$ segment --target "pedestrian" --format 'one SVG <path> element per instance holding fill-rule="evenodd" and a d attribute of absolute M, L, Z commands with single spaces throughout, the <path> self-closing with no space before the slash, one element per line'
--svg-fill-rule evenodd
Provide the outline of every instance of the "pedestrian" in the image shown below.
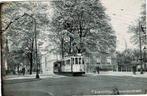
<path fill-rule="evenodd" d="M 134 76 L 135 74 L 136 76 L 136 68 L 135 64 L 132 68 Z"/>
<path fill-rule="evenodd" d="M 98 74 L 100 73 L 100 69 L 98 65 L 96 69 Z"/>
<path fill-rule="evenodd" d="M 136 75 L 137 70 L 137 66 L 135 65 L 134 70 Z"/>
<path fill-rule="evenodd" d="M 23 67 L 22 70 L 23 75 L 25 75 L 25 67 Z"/>

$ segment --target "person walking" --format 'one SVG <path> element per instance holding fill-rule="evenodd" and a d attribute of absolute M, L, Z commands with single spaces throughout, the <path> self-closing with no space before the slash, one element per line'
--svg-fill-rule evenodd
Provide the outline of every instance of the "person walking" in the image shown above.
<path fill-rule="evenodd" d="M 23 67 L 22 70 L 23 75 L 25 75 L 25 67 Z"/>
<path fill-rule="evenodd" d="M 98 74 L 100 73 L 100 69 L 98 65 L 96 69 Z"/>
<path fill-rule="evenodd" d="M 133 70 L 133 74 L 136 75 L 136 68 L 135 64 L 132 68 Z"/>

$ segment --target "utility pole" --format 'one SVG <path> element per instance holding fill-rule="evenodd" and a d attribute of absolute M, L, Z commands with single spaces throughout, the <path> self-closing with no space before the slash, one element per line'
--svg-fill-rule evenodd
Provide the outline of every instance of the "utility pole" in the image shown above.
<path fill-rule="evenodd" d="M 140 62 L 140 74 L 143 74 L 143 63 L 142 60 L 143 62 L 142 53 L 142 44 L 141 37 L 141 33 L 140 28 L 141 30 L 140 26 L 141 28 L 140 24 L 140 20 L 139 22 L 139 26 L 138 30 L 139 34 L 139 42 L 140 54 L 140 60 L 139 58 Z"/>

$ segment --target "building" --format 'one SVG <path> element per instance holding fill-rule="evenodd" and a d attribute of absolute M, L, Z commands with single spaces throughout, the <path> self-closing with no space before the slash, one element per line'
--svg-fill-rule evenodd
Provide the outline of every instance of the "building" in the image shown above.
<path fill-rule="evenodd" d="M 41 61 L 41 70 L 42 74 L 53 74 L 53 63 L 58 60 L 60 60 L 61 57 L 58 55 L 56 55 L 52 53 L 47 53 L 43 55 L 42 54 Z"/>
<path fill-rule="evenodd" d="M 107 53 L 92 53 L 92 56 L 86 57 L 88 58 L 87 61 L 87 72 L 96 72 L 96 67 L 99 67 L 101 71 L 111 71 L 115 70 L 115 67 L 116 63 L 114 58 L 114 54 L 111 55 Z"/>

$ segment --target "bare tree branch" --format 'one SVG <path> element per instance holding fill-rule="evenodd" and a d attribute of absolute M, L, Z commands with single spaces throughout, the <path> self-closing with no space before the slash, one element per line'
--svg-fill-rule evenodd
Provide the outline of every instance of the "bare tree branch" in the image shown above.
<path fill-rule="evenodd" d="M 2 30 L 1 31 L 2 33 L 6 31 L 12 24 L 21 18 L 24 17 L 25 14 L 24 14 L 21 16 L 16 18 L 12 21 L 10 21 L 6 27 Z"/>
<path fill-rule="evenodd" d="M 10 21 L 6 27 L 2 30 L 1 31 L 2 33 L 6 31 L 12 24 L 21 18 L 25 16 L 28 16 L 34 19 L 34 17 L 33 16 L 26 13 L 25 13 L 21 16 L 16 18 L 12 21 Z"/>

